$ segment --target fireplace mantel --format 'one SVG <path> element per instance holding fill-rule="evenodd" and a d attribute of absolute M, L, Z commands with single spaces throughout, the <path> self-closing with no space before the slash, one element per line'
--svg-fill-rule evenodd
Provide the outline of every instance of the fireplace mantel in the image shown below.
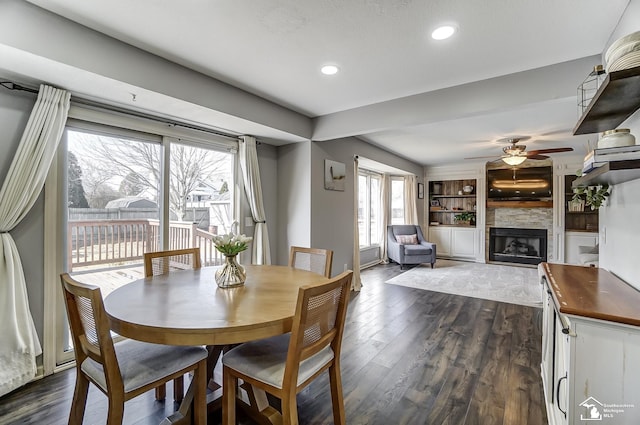
<path fill-rule="evenodd" d="M 487 208 L 553 208 L 553 201 L 519 201 L 515 200 L 511 201 L 506 200 L 504 201 L 491 200 L 487 200 Z"/>

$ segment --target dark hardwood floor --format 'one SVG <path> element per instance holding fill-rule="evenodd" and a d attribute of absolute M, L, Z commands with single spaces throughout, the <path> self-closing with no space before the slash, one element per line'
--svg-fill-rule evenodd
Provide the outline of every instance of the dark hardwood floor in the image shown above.
<path fill-rule="evenodd" d="M 363 290 L 352 297 L 343 342 L 342 371 L 347 423 L 351 425 L 427 424 L 478 425 L 504 424 L 508 425 L 547 424 L 540 376 L 541 344 L 539 309 L 479 299 L 419 290 L 383 283 L 400 272 L 397 264 L 372 267 L 362 272 Z M 0 398 L 0 424 L 66 424 L 76 372 L 72 369 L 39 380 Z M 327 374 L 314 382 L 298 396 L 300 424 L 333 424 Z M 127 403 L 125 410 L 125 424 L 156 424 L 174 408 L 173 402 L 156 402 L 152 391 Z M 84 424 L 104 424 L 106 419 L 107 401 L 100 392 L 91 387 Z M 212 414 L 209 423 L 220 424 L 219 415 Z M 249 419 L 240 419 L 239 424 L 253 424 Z M 169 386 L 166 394 L 173 394 Z"/>

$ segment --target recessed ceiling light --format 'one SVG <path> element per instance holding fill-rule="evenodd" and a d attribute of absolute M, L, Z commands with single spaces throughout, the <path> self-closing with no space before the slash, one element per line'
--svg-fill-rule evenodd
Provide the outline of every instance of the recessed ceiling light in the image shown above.
<path fill-rule="evenodd" d="M 454 26 L 450 25 L 444 25 L 437 28 L 432 32 L 431 37 L 436 40 L 442 40 L 446 39 L 450 37 L 456 32 L 456 28 Z"/>
<path fill-rule="evenodd" d="M 326 75 L 333 75 L 337 73 L 338 73 L 339 69 L 337 66 L 333 65 L 325 65 L 321 68 L 321 72 Z"/>

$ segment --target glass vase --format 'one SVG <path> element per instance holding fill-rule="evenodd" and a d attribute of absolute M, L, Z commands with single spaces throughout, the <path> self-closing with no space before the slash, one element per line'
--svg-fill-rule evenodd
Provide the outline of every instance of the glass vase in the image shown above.
<path fill-rule="evenodd" d="M 229 288 L 243 285 L 246 279 L 246 275 L 244 267 L 237 262 L 237 255 L 225 256 L 225 263 L 215 271 L 215 280 L 219 288 Z"/>

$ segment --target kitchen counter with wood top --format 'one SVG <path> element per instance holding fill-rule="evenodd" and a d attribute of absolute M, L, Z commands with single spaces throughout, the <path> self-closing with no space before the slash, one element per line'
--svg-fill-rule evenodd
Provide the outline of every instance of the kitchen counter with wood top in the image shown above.
<path fill-rule="evenodd" d="M 541 263 L 540 268 L 546 277 L 552 290 L 554 301 L 560 313 L 609 321 L 636 326 L 640 326 L 640 291 L 608 271 L 599 268 L 560 264 Z"/>
<path fill-rule="evenodd" d="M 640 292 L 613 274 L 603 269 L 572 265 L 541 263 L 539 269 L 543 291 L 542 345 L 541 371 L 548 421 L 549 425 L 583 425 L 585 420 L 599 420 L 603 423 L 621 425 L 640 425 L 640 328 Z"/>

